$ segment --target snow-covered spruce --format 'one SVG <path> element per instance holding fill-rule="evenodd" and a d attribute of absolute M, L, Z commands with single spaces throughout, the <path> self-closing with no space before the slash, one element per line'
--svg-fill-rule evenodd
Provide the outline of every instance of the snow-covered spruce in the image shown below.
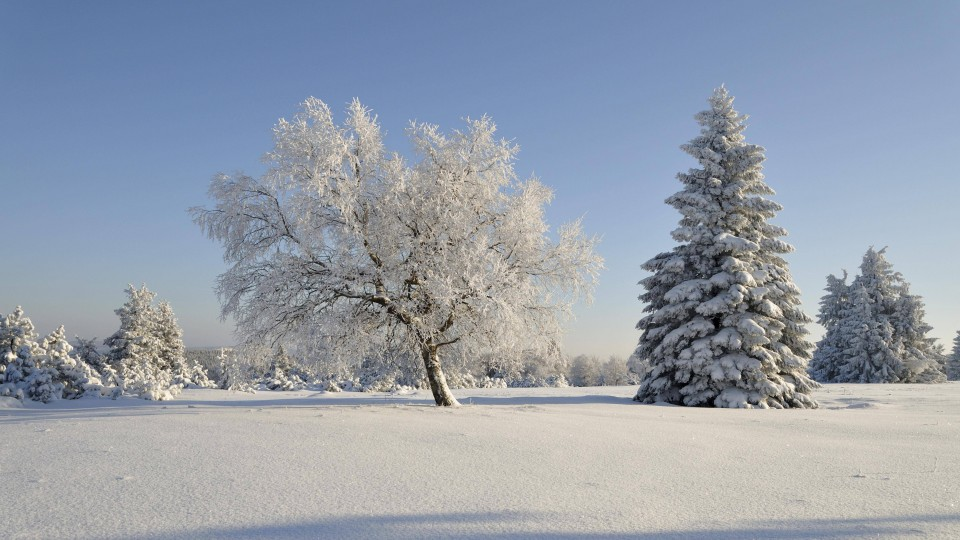
<path fill-rule="evenodd" d="M 235 351 L 221 348 L 218 358 L 220 369 L 220 377 L 216 384 L 218 388 L 231 391 L 235 391 L 251 393 L 255 393 L 251 380 L 249 366 L 243 364 Z"/>
<path fill-rule="evenodd" d="M 120 397 L 122 391 L 120 378 L 117 372 L 110 364 L 107 357 L 99 351 L 96 344 L 97 338 L 86 339 L 79 336 L 75 336 L 74 353 L 78 360 L 82 361 L 93 369 L 99 379 L 104 386 L 103 395 L 108 396 L 114 399 Z"/>
<path fill-rule="evenodd" d="M 636 326 L 642 333 L 634 356 L 650 364 L 635 398 L 643 403 L 664 402 L 695 406 L 786 408 L 812 408 L 818 405 L 809 394 L 817 384 L 807 377 L 806 365 L 812 345 L 805 339 L 808 317 L 800 310 L 799 293 L 781 256 L 794 248 L 780 239 L 787 231 L 768 222 L 782 207 L 763 196 L 774 194 L 761 175 L 764 148 L 744 142 L 745 117 L 733 110 L 733 99 L 722 86 L 709 98 L 710 108 L 696 115 L 702 133 L 681 148 L 699 162 L 700 167 L 677 175 L 684 188 L 665 201 L 683 215 L 672 237 L 680 243 L 669 252 L 661 253 L 642 266 L 653 274 L 640 282 L 646 291 L 639 298 L 646 303 L 645 315 Z"/>
<path fill-rule="evenodd" d="M 38 340 L 38 335 L 31 320 L 25 316 L 21 307 L 17 306 L 13 313 L 0 320 L 0 396 L 14 397 L 21 400 L 28 399 L 47 403 L 62 397 L 63 385 L 59 382 L 56 370 L 43 363 L 44 350 Z"/>
<path fill-rule="evenodd" d="M 152 305 L 156 294 L 148 290 L 144 284 L 139 290 L 130 284 L 127 289 L 128 301 L 115 311 L 120 319 L 120 329 L 103 342 L 111 349 L 107 356 L 110 364 L 118 372 L 123 393 L 153 400 L 171 400 L 185 386 L 212 386 L 202 368 L 198 363 L 187 360 L 182 341 L 182 333 L 171 307 L 167 302 L 161 302 L 156 308 Z"/>
<path fill-rule="evenodd" d="M 73 350 L 66 337 L 64 328 L 61 324 L 57 329 L 44 339 L 41 345 L 43 353 L 38 364 L 51 368 L 55 373 L 55 380 L 61 387 L 61 396 L 66 399 L 85 398 L 98 398 L 103 395 L 105 388 L 96 370 L 74 355 Z"/>
<path fill-rule="evenodd" d="M 923 321 L 924 313 L 922 299 L 910 293 L 908 284 L 900 273 L 895 271 L 884 255 L 886 248 L 876 251 L 871 246 L 865 254 L 860 267 L 861 273 L 847 286 L 845 273 L 843 280 L 828 275 L 827 295 L 822 298 L 818 320 L 827 330 L 819 343 L 810 366 L 811 376 L 822 382 L 857 383 L 933 383 L 946 381 L 945 367 L 942 363 L 942 356 L 935 346 L 935 340 L 925 336 L 932 328 Z"/>
<path fill-rule="evenodd" d="M 130 284 L 127 289 L 128 301 L 115 311 L 120 320 L 120 329 L 103 342 L 110 348 L 109 357 L 111 363 L 120 375 L 124 394 L 134 395 L 150 400 L 171 400 L 180 389 L 174 385 L 169 369 L 163 369 L 161 362 L 162 345 L 156 327 L 156 316 L 152 303 L 156 294 L 148 290 L 144 284 L 139 290 Z"/>
<path fill-rule="evenodd" d="M 293 373 L 294 363 L 281 344 L 274 354 L 270 366 L 267 371 L 264 378 L 264 384 L 268 390 L 288 391 L 301 389 L 306 386 L 306 382 Z"/>
<path fill-rule="evenodd" d="M 957 335 L 954 339 L 952 352 L 947 361 L 947 372 L 949 380 L 960 380 L 960 331 L 958 331 Z"/>
<path fill-rule="evenodd" d="M 98 397 L 102 394 L 103 386 L 96 371 L 82 360 L 73 354 L 71 345 L 67 342 L 62 325 L 40 342 L 30 319 L 24 315 L 22 308 L 18 306 L 12 314 L 0 318 L 0 396 L 14 397 L 21 400 L 29 399 L 46 403 L 63 398 Z"/>
<path fill-rule="evenodd" d="M 170 371 L 173 385 L 181 387 L 191 387 L 212 388 L 216 386 L 208 377 L 202 366 L 194 360 L 187 357 L 182 339 L 182 332 L 172 308 L 168 302 L 161 300 L 154 313 L 154 326 L 159 342 L 158 362 L 161 368 Z"/>
<path fill-rule="evenodd" d="M 443 134 L 437 126 L 415 123 L 408 130 L 417 160 L 411 163 L 385 149 L 377 119 L 356 100 L 351 103 L 345 125 L 336 126 L 328 106 L 310 97 L 292 121 L 282 120 L 274 127 L 275 147 L 267 156 L 271 168 L 261 177 L 217 175 L 209 189 L 216 208 L 193 208 L 194 219 L 210 237 L 221 242 L 230 268 L 218 279 L 223 315 L 236 316 L 239 334 L 249 341 L 294 344 L 301 355 L 317 358 L 310 350 L 323 350 L 331 364 L 344 359 L 354 362 L 390 350 L 407 351 L 422 363 L 437 405 L 456 405 L 440 360 L 454 356 L 476 357 L 491 351 L 551 350 L 575 302 L 589 293 L 603 262 L 594 249 L 597 240 L 584 236 L 578 222 L 559 228 L 551 240 L 543 210 L 553 193 L 536 179 L 517 181 L 513 166 L 518 147 L 497 138 L 491 119 L 469 120 L 466 131 Z"/>
<path fill-rule="evenodd" d="M 850 286 L 847 282 L 848 274 L 844 269 L 843 275 L 839 278 L 831 274 L 827 276 L 826 294 L 821 298 L 817 322 L 825 328 L 826 332 L 818 343 L 808 366 L 808 372 L 816 381 L 825 382 L 832 382 L 839 377 L 839 365 L 837 359 L 849 345 L 848 339 L 838 327 L 839 323 L 846 318 L 851 307 L 850 296 Z"/>

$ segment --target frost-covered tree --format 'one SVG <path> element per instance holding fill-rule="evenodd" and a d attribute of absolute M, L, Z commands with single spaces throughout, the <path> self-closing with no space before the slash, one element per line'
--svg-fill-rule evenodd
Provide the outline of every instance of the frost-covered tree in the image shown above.
<path fill-rule="evenodd" d="M 568 378 L 571 385 L 580 387 L 589 386 L 597 386 L 602 384 L 602 374 L 601 376 L 602 364 L 600 358 L 581 354 L 573 358 L 570 363 L 569 374 Z"/>
<path fill-rule="evenodd" d="M 922 298 L 910 293 L 909 285 L 884 256 L 886 249 L 876 250 L 870 247 L 864 256 L 860 268 L 861 273 L 847 286 L 845 274 L 843 281 L 828 275 L 827 295 L 823 297 L 818 321 L 827 329 L 810 365 L 810 374 L 819 381 L 847 383 L 942 382 L 945 378 L 942 356 L 935 347 L 935 340 L 925 336 L 932 328 L 923 321 L 924 314 Z"/>
<path fill-rule="evenodd" d="M 73 348 L 68 341 L 62 324 L 42 341 L 41 346 L 43 352 L 37 363 L 42 366 L 50 368 L 55 373 L 54 382 L 60 385 L 63 399 L 74 399 L 84 397 L 94 397 L 99 398 L 103 393 L 104 387 L 96 371 L 73 354 Z"/>
<path fill-rule="evenodd" d="M 162 300 L 153 311 L 153 331 L 158 341 L 158 363 L 160 368 L 171 371 L 176 379 L 189 376 L 185 361 L 185 349 L 182 339 L 182 330 L 177 321 L 172 308 L 168 302 Z"/>
<path fill-rule="evenodd" d="M 613 355 L 602 365 L 601 370 L 600 384 L 606 386 L 618 386 L 632 384 L 632 382 L 626 360 L 620 356 Z"/>
<path fill-rule="evenodd" d="M 903 372 L 903 365 L 895 351 L 891 348 L 894 332 L 893 328 L 887 319 L 877 315 L 882 309 L 882 304 L 871 297 L 866 287 L 855 280 L 849 293 L 851 306 L 839 324 L 839 335 L 843 336 L 846 344 L 840 355 L 841 362 L 833 368 L 837 371 L 836 382 L 874 383 L 899 381 L 899 374 Z"/>
<path fill-rule="evenodd" d="M 953 347 L 952 352 L 947 361 L 947 371 L 949 380 L 960 380 L 960 331 L 958 331 L 953 343 Z"/>
<path fill-rule="evenodd" d="M 833 382 L 839 375 L 840 360 L 843 356 L 849 340 L 845 333 L 846 327 L 840 323 L 851 315 L 850 286 L 847 282 L 848 273 L 844 271 L 841 279 L 831 274 L 827 276 L 826 294 L 821 299 L 817 322 L 826 328 L 826 332 L 817 345 L 807 370 L 815 380 L 822 382 Z"/>
<path fill-rule="evenodd" d="M 121 392 L 121 384 L 119 375 L 113 367 L 109 363 L 106 356 L 99 351 L 97 345 L 97 338 L 86 339 L 79 336 L 75 336 L 74 343 L 74 354 L 79 360 L 92 368 L 95 372 L 97 377 L 104 386 L 103 393 L 115 399 L 119 397 Z"/>
<path fill-rule="evenodd" d="M 220 365 L 220 378 L 217 382 L 217 386 L 222 389 L 232 391 L 238 391 L 254 393 L 255 391 L 250 383 L 249 369 L 247 365 L 243 364 L 234 351 L 230 351 L 226 349 L 221 349 L 218 358 Z"/>
<path fill-rule="evenodd" d="M 44 351 L 37 340 L 38 335 L 31 320 L 24 313 L 21 307 L 17 306 L 13 313 L 0 319 L 0 396 L 10 396 L 21 400 L 26 399 L 48 402 L 59 398 L 63 387 L 58 385 L 55 379 L 56 372 L 37 363 Z"/>
<path fill-rule="evenodd" d="M 802 408 L 818 406 L 809 394 L 816 385 L 805 373 L 811 347 L 805 336 L 808 319 L 800 309 L 799 292 L 781 255 L 794 249 L 781 239 L 787 231 L 768 222 L 783 207 L 764 197 L 774 193 L 762 177 L 763 148 L 746 142 L 742 133 L 747 117 L 734 111 L 732 98 L 722 86 L 709 98 L 710 108 L 696 115 L 702 133 L 681 148 L 699 162 L 700 167 L 677 175 L 684 188 L 665 201 L 683 215 L 672 237 L 680 244 L 646 262 L 642 267 L 653 274 L 640 282 L 646 291 L 639 298 L 646 303 L 645 314 L 636 327 L 642 332 L 635 355 L 650 364 L 635 399 L 647 403 L 660 401 L 695 406 Z"/>
<path fill-rule="evenodd" d="M 120 329 L 103 342 L 110 348 L 108 357 L 113 367 L 119 373 L 122 383 L 123 392 L 152 400 L 162 400 L 173 399 L 173 395 L 179 391 L 179 386 L 174 384 L 171 372 L 163 357 L 165 345 L 157 328 L 157 315 L 152 303 L 156 294 L 148 290 L 144 284 L 139 290 L 130 284 L 127 289 L 128 301 L 114 312 L 120 317 Z"/>
<path fill-rule="evenodd" d="M 161 369 L 170 372 L 173 386 L 183 387 L 214 387 L 213 383 L 209 380 L 203 367 L 193 359 L 187 357 L 182 338 L 182 330 L 178 323 L 171 305 L 165 301 L 160 301 L 154 312 L 154 332 L 157 338 L 159 346 L 158 355 L 158 364 Z"/>
<path fill-rule="evenodd" d="M 441 356 L 478 355 L 489 351 L 547 349 L 556 343 L 574 302 L 590 291 L 603 260 L 593 251 L 597 240 L 585 237 L 578 222 L 559 228 L 552 237 L 544 220 L 544 209 L 553 193 L 536 179 L 517 181 L 513 166 L 518 147 L 497 138 L 491 119 L 468 120 L 466 130 L 443 135 L 437 126 L 413 122 L 408 131 L 416 157 L 413 163 L 385 150 L 377 119 L 356 100 L 350 105 L 345 125 L 338 127 L 325 103 L 310 97 L 292 121 L 280 120 L 274 129 L 275 147 L 265 158 L 271 167 L 262 177 L 217 175 L 209 190 L 216 207 L 192 209 L 195 220 L 210 237 L 221 242 L 229 268 L 218 280 L 223 315 L 236 316 L 240 337 L 249 340 L 296 341 L 301 348 L 310 343 L 356 362 L 389 349 L 407 350 L 421 360 L 437 405 L 457 405 L 441 366 Z"/>
<path fill-rule="evenodd" d="M 264 378 L 264 384 L 270 390 L 288 391 L 302 388 L 305 384 L 302 379 L 293 373 L 294 369 L 293 361 L 286 352 L 284 347 L 280 345 L 274 354 L 271 363 Z"/>

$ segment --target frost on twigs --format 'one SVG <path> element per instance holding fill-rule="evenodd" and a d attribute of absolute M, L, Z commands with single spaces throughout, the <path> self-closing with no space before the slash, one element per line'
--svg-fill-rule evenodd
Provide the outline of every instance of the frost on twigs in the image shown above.
<path fill-rule="evenodd" d="M 683 216 L 672 235 L 679 244 L 670 251 L 657 255 L 642 266 L 653 274 L 641 281 L 645 315 L 636 326 L 642 333 L 634 357 L 648 366 L 635 399 L 644 403 L 663 402 L 695 406 L 783 408 L 809 408 L 818 406 L 809 394 L 816 385 L 805 373 L 811 347 L 804 326 L 809 320 L 800 308 L 799 292 L 781 255 L 792 251 L 793 247 L 779 239 L 787 231 L 768 222 L 782 207 L 763 196 L 774 194 L 762 175 L 763 148 L 744 142 L 745 117 L 733 110 L 733 99 L 722 86 L 710 97 L 710 109 L 696 115 L 702 133 L 681 148 L 698 161 L 700 167 L 677 175 L 684 188 L 666 200 Z"/>
<path fill-rule="evenodd" d="M 603 262 L 594 250 L 597 239 L 585 237 L 578 222 L 560 227 L 552 237 L 544 220 L 544 208 L 553 193 L 536 179 L 518 180 L 512 167 L 518 147 L 496 137 L 491 119 L 467 120 L 466 129 L 445 134 L 436 126 L 412 122 L 408 131 L 416 156 L 412 163 L 385 149 L 377 119 L 356 100 L 349 105 L 344 125 L 336 125 L 326 104 L 310 97 L 292 120 L 281 120 L 274 129 L 275 147 L 265 157 L 271 169 L 259 179 L 242 174 L 215 176 L 209 188 L 215 207 L 191 209 L 195 220 L 211 238 L 221 242 L 229 268 L 217 281 L 223 316 L 235 316 L 241 339 L 272 344 L 282 341 L 330 361 L 355 361 L 387 351 L 407 351 L 422 362 L 437 405 L 454 405 L 440 362 L 450 352 L 477 356 L 486 352 L 548 350 L 556 341 L 576 299 L 588 296 Z"/>

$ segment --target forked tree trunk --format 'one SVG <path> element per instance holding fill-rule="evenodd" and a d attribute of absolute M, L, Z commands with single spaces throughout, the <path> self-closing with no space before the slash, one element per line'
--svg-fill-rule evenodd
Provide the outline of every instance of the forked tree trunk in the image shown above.
<path fill-rule="evenodd" d="M 460 406 L 460 404 L 452 394 L 447 384 L 445 376 L 442 371 L 441 365 L 436 346 L 428 343 L 421 346 L 421 352 L 428 379 L 435 402 L 439 406 Z"/>

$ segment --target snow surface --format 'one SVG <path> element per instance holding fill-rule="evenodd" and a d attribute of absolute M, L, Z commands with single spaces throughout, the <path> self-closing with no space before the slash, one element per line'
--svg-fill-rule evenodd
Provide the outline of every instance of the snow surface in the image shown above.
<path fill-rule="evenodd" d="M 457 390 L 463 408 L 436 408 L 428 391 L 402 395 L 359 393 L 261 392 L 254 395 L 217 390 L 187 390 L 174 402 L 75 400 L 0 409 L 0 537 L 9 538 L 555 538 L 959 538 L 960 532 L 960 382 L 935 385 L 827 385 L 815 393 L 820 410 L 728 410 L 631 403 L 636 387 Z"/>

